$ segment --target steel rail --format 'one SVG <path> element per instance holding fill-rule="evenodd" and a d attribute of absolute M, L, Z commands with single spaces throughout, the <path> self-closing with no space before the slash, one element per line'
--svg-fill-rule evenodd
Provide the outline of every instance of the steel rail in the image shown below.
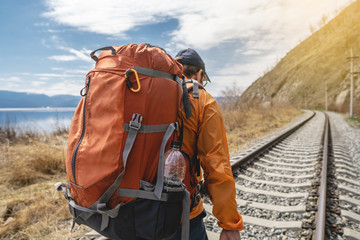
<path fill-rule="evenodd" d="M 328 116 L 325 112 L 325 123 L 323 135 L 323 149 L 322 168 L 319 191 L 319 196 L 317 204 L 318 206 L 317 208 L 318 210 L 315 217 L 315 224 L 316 224 L 314 232 L 312 236 L 312 240 L 321 240 L 325 239 L 326 211 L 326 202 L 327 180 L 327 168 L 329 137 L 330 125 Z M 315 111 L 311 116 L 299 123 L 279 136 L 274 138 L 237 160 L 231 164 L 233 171 L 240 166 L 250 161 L 264 153 L 265 151 L 293 133 L 315 116 Z"/>
<path fill-rule="evenodd" d="M 302 126 L 315 116 L 315 112 L 313 112 L 313 114 L 309 117 L 296 125 L 295 126 L 279 136 L 278 136 L 254 150 L 237 160 L 231 164 L 233 170 L 234 170 L 238 167 L 250 161 L 265 152 L 267 149 L 276 144 L 291 134 Z"/>
<path fill-rule="evenodd" d="M 314 240 L 321 240 L 325 239 L 326 211 L 326 202 L 327 194 L 326 196 L 327 188 L 327 173 L 328 157 L 329 135 L 329 128 L 330 130 L 329 123 L 329 119 L 327 114 L 325 114 L 326 119 L 325 121 L 325 125 L 323 141 L 323 148 L 322 169 L 320 183 L 319 192 L 319 196 L 317 204 L 318 205 L 318 209 L 317 213 L 315 217 L 315 231 L 312 238 Z"/>

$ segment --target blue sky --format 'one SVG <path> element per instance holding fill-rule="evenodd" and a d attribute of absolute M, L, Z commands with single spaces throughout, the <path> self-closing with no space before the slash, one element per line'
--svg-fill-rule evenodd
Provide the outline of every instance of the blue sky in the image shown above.
<path fill-rule="evenodd" d="M 225 87 L 232 87 L 234 83 L 240 88 L 245 89 L 301 41 L 310 35 L 310 25 L 316 28 L 322 17 L 331 18 L 354 0 L 250 0 L 223 0 L 219 1 L 211 0 L 184 1 L 176 0 L 169 1 L 151 0 L 132 1 L 112 0 L 0 0 L 0 90 L 40 93 L 51 95 L 66 94 L 78 95 L 83 86 L 86 73 L 94 67 L 94 61 L 88 56 L 92 50 L 109 45 L 118 46 L 131 43 L 150 43 L 161 46 L 173 56 L 181 49 L 191 47 L 198 51 L 206 63 L 207 72 L 213 82 L 206 87 L 209 92 L 215 96 L 219 96 Z"/>

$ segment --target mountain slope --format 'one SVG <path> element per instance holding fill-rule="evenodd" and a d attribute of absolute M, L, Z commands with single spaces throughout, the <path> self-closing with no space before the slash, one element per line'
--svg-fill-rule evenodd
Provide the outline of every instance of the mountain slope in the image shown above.
<path fill-rule="evenodd" d="M 64 95 L 56 95 L 51 97 L 44 94 L 34 94 L 18 92 L 6 91 L 0 91 L 0 108 L 15 108 L 50 107 L 76 107 L 80 99 L 80 96 Z"/>
<path fill-rule="evenodd" d="M 288 103 L 302 107 L 324 107 L 325 103 L 325 86 L 327 82 L 328 96 L 328 103 L 330 107 L 339 109 L 348 107 L 349 97 L 350 75 L 349 73 L 350 65 L 349 55 L 352 47 L 355 56 L 360 54 L 360 0 L 358 0 L 346 8 L 336 17 L 319 30 L 302 42 L 288 53 L 274 68 L 256 81 L 242 94 L 241 101 L 258 101 L 276 103 Z M 360 85 L 355 83 L 354 101 L 359 103 L 360 97 Z M 360 71 L 360 67 L 356 66 L 355 71 Z M 359 66 L 360 60 L 353 62 Z M 356 83 L 356 77 L 353 82 Z"/>

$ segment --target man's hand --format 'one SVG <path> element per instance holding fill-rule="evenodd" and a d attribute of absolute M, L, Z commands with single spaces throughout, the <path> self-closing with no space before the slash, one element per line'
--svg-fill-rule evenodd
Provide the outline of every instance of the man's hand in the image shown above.
<path fill-rule="evenodd" d="M 240 237 L 240 232 L 237 230 L 227 230 L 223 229 L 220 235 L 220 239 L 218 240 L 238 240 L 242 239 Z"/>

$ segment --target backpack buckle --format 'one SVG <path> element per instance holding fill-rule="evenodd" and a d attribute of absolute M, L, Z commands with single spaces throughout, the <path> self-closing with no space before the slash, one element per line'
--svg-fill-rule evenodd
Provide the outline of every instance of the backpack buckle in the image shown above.
<path fill-rule="evenodd" d="M 141 114 L 135 113 L 132 115 L 132 119 L 129 124 L 129 127 L 137 131 L 141 128 L 141 124 L 143 117 Z"/>

